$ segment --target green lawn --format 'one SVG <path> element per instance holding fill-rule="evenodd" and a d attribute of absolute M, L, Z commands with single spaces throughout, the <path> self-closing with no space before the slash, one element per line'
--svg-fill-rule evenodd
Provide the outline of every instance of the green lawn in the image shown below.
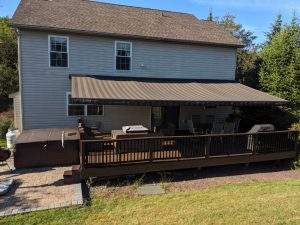
<path fill-rule="evenodd" d="M 6 140 L 4 139 L 0 139 L 0 147 L 6 147 Z"/>
<path fill-rule="evenodd" d="M 269 182 L 257 182 L 241 184 L 231 184 L 207 189 L 200 191 L 171 193 L 159 196 L 141 197 L 123 197 L 112 200 L 108 200 L 102 196 L 92 196 L 91 204 L 80 207 L 73 207 L 32 213 L 1 218 L 0 224 L 77 224 L 130 225 L 134 224 L 162 225 L 166 224 L 170 225 L 229 224 L 300 224 L 300 180 L 289 180 L 291 181 Z"/>

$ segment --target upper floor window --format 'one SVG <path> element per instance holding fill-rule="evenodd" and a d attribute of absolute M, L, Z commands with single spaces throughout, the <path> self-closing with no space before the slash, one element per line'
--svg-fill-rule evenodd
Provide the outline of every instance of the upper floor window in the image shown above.
<path fill-rule="evenodd" d="M 115 47 L 116 63 L 116 70 L 131 70 L 131 64 L 132 58 L 131 60 L 132 54 L 132 43 L 130 42 L 126 42 L 116 41 Z"/>
<path fill-rule="evenodd" d="M 49 38 L 49 52 L 50 66 L 53 67 L 68 67 L 68 54 L 69 48 L 68 37 L 60 36 L 54 36 L 50 35 Z"/>

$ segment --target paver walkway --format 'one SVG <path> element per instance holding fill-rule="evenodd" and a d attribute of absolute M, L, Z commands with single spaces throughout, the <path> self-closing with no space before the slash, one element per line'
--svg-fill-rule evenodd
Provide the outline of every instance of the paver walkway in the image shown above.
<path fill-rule="evenodd" d="M 0 216 L 13 214 L 30 211 L 41 210 L 51 208 L 63 207 L 69 205 L 82 204 L 81 184 L 64 185 L 63 180 L 63 172 L 71 167 L 44 168 L 25 169 L 9 171 L 7 165 L 0 165 L 0 180 L 10 179 L 11 178 L 15 180 L 15 184 L 10 192 L 5 196 L 0 196 Z M 12 161 L 8 162 L 11 166 Z"/>

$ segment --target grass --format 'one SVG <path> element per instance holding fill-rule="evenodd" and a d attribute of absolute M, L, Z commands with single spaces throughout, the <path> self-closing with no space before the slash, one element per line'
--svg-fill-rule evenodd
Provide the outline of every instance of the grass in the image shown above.
<path fill-rule="evenodd" d="M 237 224 L 300 224 L 300 180 L 288 180 L 290 181 L 267 182 L 256 182 L 240 184 L 232 184 L 206 189 L 201 191 L 169 193 L 165 195 L 141 197 L 125 197 L 109 200 L 103 195 L 92 196 L 91 204 L 81 206 L 23 214 L 14 216 L 4 217 L 0 219 L 0 224 L 40 224 L 95 224 L 118 225 L 140 224 L 155 225 L 173 225 L 228 224 L 232 225 Z"/>
<path fill-rule="evenodd" d="M 4 139 L 0 139 L 0 147 L 6 147 L 6 140 Z"/>

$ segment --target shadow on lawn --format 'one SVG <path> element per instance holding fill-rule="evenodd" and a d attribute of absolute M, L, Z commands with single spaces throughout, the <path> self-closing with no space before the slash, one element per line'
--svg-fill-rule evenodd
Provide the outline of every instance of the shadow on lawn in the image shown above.
<path fill-rule="evenodd" d="M 144 174 L 133 175 L 129 175 L 117 177 L 112 177 L 105 179 L 98 179 L 96 178 L 92 181 L 91 186 L 95 186 L 104 185 L 108 187 L 119 187 L 131 185 L 149 184 L 165 182 L 173 182 L 188 181 L 209 178 L 213 178 L 231 176 L 247 175 L 251 174 L 260 173 L 267 173 L 287 171 L 291 170 L 290 162 L 286 161 L 279 164 L 273 161 L 270 162 L 252 163 L 248 165 L 243 164 L 235 165 L 219 166 L 203 168 L 201 170 L 197 169 L 190 169 L 170 171 L 150 173 Z"/>

